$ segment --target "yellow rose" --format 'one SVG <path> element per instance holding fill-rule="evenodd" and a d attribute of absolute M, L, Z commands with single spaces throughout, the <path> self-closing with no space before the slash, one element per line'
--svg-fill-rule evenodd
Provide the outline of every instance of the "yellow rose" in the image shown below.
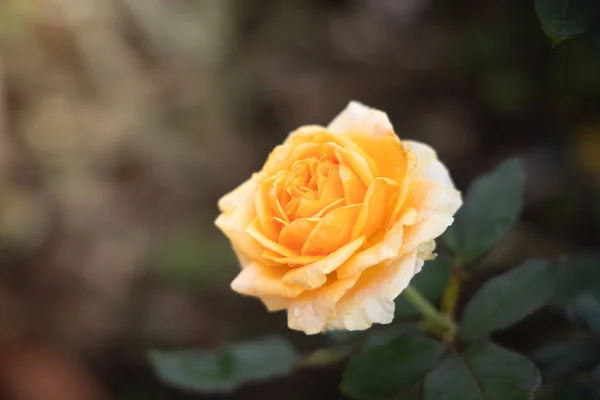
<path fill-rule="evenodd" d="M 229 238 L 243 268 L 230 286 L 241 294 L 258 297 L 270 311 L 287 310 L 289 328 L 312 334 L 332 329 L 365 330 L 375 323 L 386 324 L 392 321 L 394 314 L 394 300 L 407 286 L 414 275 L 419 272 L 425 260 L 432 258 L 436 239 L 453 221 L 453 216 L 462 203 L 460 194 L 455 188 L 446 168 L 438 159 L 433 149 L 421 143 L 399 140 L 386 114 L 352 101 L 327 127 L 303 126 L 291 133 L 284 143 L 273 149 L 262 170 L 219 200 L 220 215 L 215 223 Z"/>

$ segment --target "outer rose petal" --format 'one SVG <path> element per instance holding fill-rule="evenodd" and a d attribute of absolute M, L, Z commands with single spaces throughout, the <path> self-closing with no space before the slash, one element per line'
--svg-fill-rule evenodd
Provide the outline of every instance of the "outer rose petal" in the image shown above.
<path fill-rule="evenodd" d="M 388 134 L 388 132 L 393 132 L 393 127 L 386 113 L 366 106 L 360 102 L 354 101 L 350 101 L 346 108 L 331 121 L 327 128 L 331 132 L 344 135 L 348 132 L 361 132 L 367 135 L 383 136 Z"/>
<path fill-rule="evenodd" d="M 257 186 L 256 174 L 252 174 L 254 175 L 249 179 L 230 192 L 221 197 L 218 201 L 218 207 L 221 212 L 231 212 L 235 210 L 239 205 L 243 205 L 249 197 L 255 193 Z"/>
<path fill-rule="evenodd" d="M 437 155 L 432 148 L 422 143 L 411 141 L 404 141 L 405 147 L 416 154 L 417 164 L 412 175 L 405 206 L 412 207 L 418 210 L 419 215 L 416 224 L 406 230 L 403 250 L 411 250 L 421 244 L 432 240 L 440 236 L 453 221 L 453 216 L 462 204 L 462 198 L 460 192 L 456 190 L 445 166 L 438 160 Z"/>
<path fill-rule="evenodd" d="M 242 265 L 247 264 L 247 258 L 255 260 L 261 260 L 262 256 L 263 248 L 254 238 L 247 234 L 246 230 L 256 216 L 251 194 L 254 193 L 258 186 L 255 175 L 253 177 L 223 197 L 219 201 L 219 207 L 223 212 L 215 221 L 216 226 L 219 227 L 234 245 L 236 253 Z"/>
<path fill-rule="evenodd" d="M 337 280 L 326 286 L 311 292 L 306 292 L 297 298 L 289 301 L 290 305 L 288 312 L 288 326 L 292 329 L 303 331 L 307 334 L 315 334 L 323 331 L 328 322 L 336 316 L 336 304 L 339 300 L 346 292 L 350 288 L 355 285 L 356 279 L 347 279 L 345 280 Z"/>
<path fill-rule="evenodd" d="M 395 307 L 394 300 L 408 285 L 416 270 L 420 269 L 423 262 L 417 258 L 417 251 L 415 250 L 399 259 L 375 266 L 366 271 L 358 280 L 354 286 L 339 301 L 336 307 L 336 316 L 328 322 L 326 329 L 364 330 L 370 327 L 373 323 L 388 324 L 393 320 Z"/>
<path fill-rule="evenodd" d="M 289 284 L 282 281 L 283 276 L 288 270 L 284 268 L 278 268 L 264 267 L 257 263 L 251 263 L 245 267 L 231 283 L 231 288 L 235 291 L 242 294 L 261 297 L 275 297 L 288 298 L 295 297 L 302 293 L 304 289 L 298 286 Z"/>
<path fill-rule="evenodd" d="M 447 187 L 451 188 L 455 187 L 451 179 L 447 168 L 440 162 L 434 149 L 427 145 L 416 141 L 404 140 L 403 144 L 405 148 L 415 154 L 417 162 L 413 174 L 413 178 L 423 178 L 437 182 Z"/>
<path fill-rule="evenodd" d="M 368 248 L 356 254 L 339 268 L 336 271 L 338 279 L 344 279 L 359 275 L 368 268 L 379 264 L 388 260 L 397 258 L 403 253 L 402 245 L 404 237 L 405 226 L 415 224 L 417 217 L 417 211 L 414 209 L 409 209 L 395 225 L 387 232 L 379 242 Z"/>
<path fill-rule="evenodd" d="M 329 131 L 348 139 L 359 147 L 365 153 L 377 163 L 379 175 L 389 178 L 396 182 L 401 183 L 408 172 L 413 169 L 414 159 L 411 153 L 406 151 L 399 139 L 394 132 L 393 127 L 387 116 L 384 112 L 368 107 L 356 101 L 351 101 L 348 105 L 328 126 Z"/>
<path fill-rule="evenodd" d="M 361 236 L 318 261 L 314 263 L 301 267 L 295 268 L 288 272 L 283 277 L 283 281 L 287 283 L 296 285 L 308 289 L 315 289 L 320 287 L 327 282 L 327 274 L 334 271 L 354 254 L 365 242 L 365 237 Z"/>

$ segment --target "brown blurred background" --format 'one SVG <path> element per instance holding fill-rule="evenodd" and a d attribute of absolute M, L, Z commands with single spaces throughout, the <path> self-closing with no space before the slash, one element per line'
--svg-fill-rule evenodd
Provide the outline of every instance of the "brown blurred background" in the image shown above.
<path fill-rule="evenodd" d="M 528 175 L 525 218 L 484 264 L 502 267 L 529 257 L 554 257 L 568 252 L 594 250 L 600 234 L 600 54 L 573 40 L 553 50 L 540 28 L 531 1 L 342 0 L 2 0 L 0 12 L 0 397 L 11 400 L 160 399 L 210 398 L 169 389 L 153 378 L 143 354 L 150 347 L 209 346 L 271 332 L 283 333 L 307 350 L 323 339 L 286 331 L 285 314 L 268 315 L 260 303 L 231 293 L 229 283 L 239 269 L 226 241 L 213 225 L 217 199 L 257 170 L 272 147 L 300 124 L 327 124 L 352 98 L 388 112 L 400 136 L 430 143 L 450 168 L 460 189 L 506 156 L 520 155 Z M 245 399 L 337 399 L 338 370 L 321 373 L 306 372 L 273 382 L 252 385 L 226 398 Z"/>

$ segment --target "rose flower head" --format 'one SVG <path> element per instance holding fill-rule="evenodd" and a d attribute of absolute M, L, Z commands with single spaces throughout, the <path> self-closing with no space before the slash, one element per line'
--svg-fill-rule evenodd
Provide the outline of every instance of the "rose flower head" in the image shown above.
<path fill-rule="evenodd" d="M 292 132 L 284 142 L 272 151 L 262 169 L 219 201 L 220 214 L 215 223 L 230 240 L 241 265 L 241 271 L 231 284 L 232 290 L 245 295 L 258 297 L 270 311 L 287 310 L 289 328 L 314 334 L 327 330 L 365 330 L 374 323 L 385 324 L 392 322 L 394 314 L 394 300 L 406 287 L 425 261 L 434 257 L 435 240 L 453 223 L 453 216 L 462 203 L 460 192 L 456 190 L 446 168 L 438 159 L 434 150 L 426 144 L 398 139 L 386 114 L 357 102 L 351 102 L 328 126 L 303 126 Z"/>

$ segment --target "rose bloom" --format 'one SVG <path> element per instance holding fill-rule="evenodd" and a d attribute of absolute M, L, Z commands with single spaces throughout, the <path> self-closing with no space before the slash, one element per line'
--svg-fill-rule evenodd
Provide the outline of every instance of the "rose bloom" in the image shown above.
<path fill-rule="evenodd" d="M 394 300 L 406 287 L 425 261 L 434 258 L 435 240 L 453 221 L 453 216 L 462 203 L 460 192 L 456 190 L 447 170 L 430 146 L 412 141 L 399 141 L 386 114 L 356 102 L 352 102 L 327 126 L 303 126 L 292 132 L 284 142 L 272 151 L 261 171 L 220 199 L 216 224 L 230 240 L 241 265 L 241 271 L 231 284 L 232 290 L 245 295 L 258 297 L 270 311 L 287 310 L 289 328 L 313 334 L 328 330 L 365 330 L 374 323 L 385 324 L 392 322 L 394 314 Z"/>

